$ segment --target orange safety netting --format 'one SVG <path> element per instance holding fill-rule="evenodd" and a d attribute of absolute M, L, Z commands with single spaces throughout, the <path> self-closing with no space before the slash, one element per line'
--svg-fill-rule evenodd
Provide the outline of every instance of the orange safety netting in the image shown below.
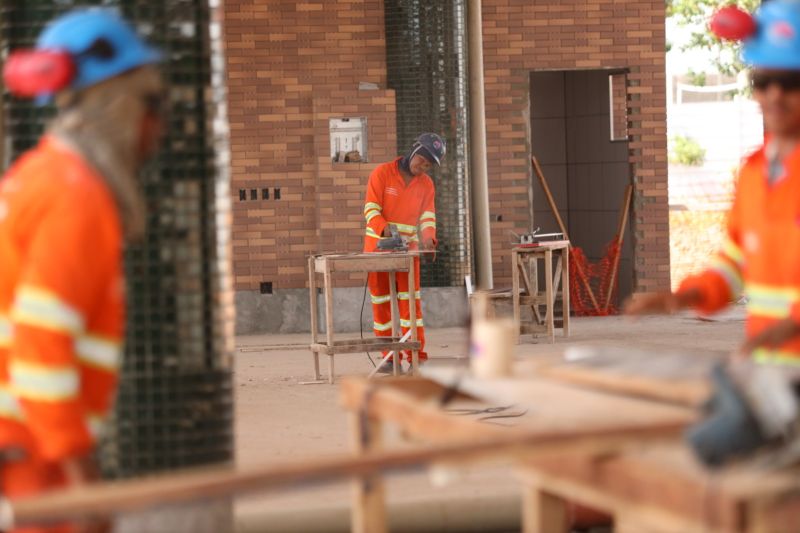
<path fill-rule="evenodd" d="M 604 316 L 618 313 L 618 309 L 614 303 L 616 298 L 618 283 L 617 284 L 620 247 L 618 238 L 616 236 L 606 245 L 604 256 L 597 262 L 590 263 L 580 247 L 573 247 L 570 251 L 569 267 L 570 271 L 570 302 L 573 313 L 577 316 Z"/>

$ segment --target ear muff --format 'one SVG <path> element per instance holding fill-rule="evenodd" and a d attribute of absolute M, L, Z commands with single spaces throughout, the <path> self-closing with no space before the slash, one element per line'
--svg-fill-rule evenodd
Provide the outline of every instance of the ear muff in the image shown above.
<path fill-rule="evenodd" d="M 4 84 L 12 94 L 22 97 L 31 98 L 43 93 L 56 93 L 69 86 L 76 73 L 76 67 L 69 53 L 58 50 L 41 50 L 26 49 L 13 52 L 9 57 L 3 69 L 3 76 Z"/>
<path fill-rule="evenodd" d="M 756 34 L 757 28 L 756 22 L 751 14 L 735 6 L 727 6 L 720 9 L 713 15 L 709 25 L 711 31 L 719 38 L 724 40 L 741 41 Z"/>

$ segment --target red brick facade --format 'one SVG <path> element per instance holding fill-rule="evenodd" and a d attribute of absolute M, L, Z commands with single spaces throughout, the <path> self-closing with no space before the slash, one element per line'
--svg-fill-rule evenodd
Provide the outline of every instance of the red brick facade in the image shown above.
<path fill-rule="evenodd" d="M 357 251 L 363 239 L 362 203 L 365 183 L 373 166 L 396 155 L 394 92 L 386 89 L 385 38 L 382 0 L 297 1 L 293 0 L 229 0 L 224 3 L 228 65 L 234 211 L 233 235 L 236 290 L 257 290 L 261 281 L 272 281 L 276 289 L 305 287 L 305 255 L 319 251 Z M 636 188 L 634 210 L 636 280 L 639 291 L 669 287 L 669 253 L 666 149 L 664 0 L 483 0 L 483 15 L 490 209 L 519 207 L 492 225 L 496 284 L 507 284 L 510 277 L 507 229 L 524 230 L 529 227 L 529 75 L 532 70 L 621 68 L 628 69 L 630 157 Z M 333 164 L 329 156 L 328 118 L 343 116 L 366 116 L 369 128 L 369 163 Z M 281 188 L 281 200 L 260 200 L 262 188 Z M 358 90 L 359 81 L 376 83 L 380 90 Z M 251 188 L 258 191 L 258 200 L 249 200 Z M 246 190 L 247 201 L 239 201 L 239 190 Z"/>

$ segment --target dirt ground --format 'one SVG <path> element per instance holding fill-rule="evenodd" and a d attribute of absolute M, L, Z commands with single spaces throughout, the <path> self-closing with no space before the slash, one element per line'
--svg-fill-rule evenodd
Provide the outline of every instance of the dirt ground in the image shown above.
<path fill-rule="evenodd" d="M 338 403 L 338 387 L 325 384 L 305 385 L 300 383 L 312 379 L 312 358 L 308 349 L 309 335 L 239 336 L 235 357 L 237 462 L 242 467 L 267 462 L 316 458 L 349 451 L 347 416 Z M 425 472 L 390 479 L 387 485 L 392 531 L 410 530 L 425 523 L 431 531 L 464 531 L 515 530 L 519 519 L 519 487 L 506 468 L 499 467 L 475 468 L 465 471 L 437 471 L 435 476 Z M 568 345 L 583 344 L 670 351 L 681 350 L 702 355 L 729 353 L 743 338 L 744 309 L 739 306 L 711 319 L 699 319 L 689 314 L 641 319 L 635 322 L 623 317 L 573 318 L 570 338 L 557 337 L 554 345 L 542 339 L 523 338 L 524 343 L 516 347 L 516 358 L 528 358 L 559 355 Z M 346 531 L 348 526 L 349 485 L 341 484 L 243 498 L 236 502 L 237 531 Z M 461 329 L 427 330 L 430 365 L 465 365 L 466 332 Z M 336 376 L 351 374 L 366 375 L 372 367 L 365 354 L 336 355 Z M 390 445 L 398 440 L 389 436 Z"/>

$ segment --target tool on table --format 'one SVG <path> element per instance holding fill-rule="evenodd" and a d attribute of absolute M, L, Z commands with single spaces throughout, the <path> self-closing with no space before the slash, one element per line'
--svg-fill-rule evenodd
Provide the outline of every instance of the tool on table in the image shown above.
<path fill-rule="evenodd" d="M 538 227 L 530 233 L 518 234 L 510 230 L 509 231 L 514 237 L 515 240 L 510 243 L 516 246 L 531 247 L 537 246 L 542 242 L 547 241 L 562 240 L 564 237 L 563 233 L 558 232 L 554 233 L 539 233 L 541 229 Z"/>
<path fill-rule="evenodd" d="M 390 237 L 383 237 L 378 240 L 377 247 L 377 251 L 407 251 L 408 247 L 407 243 L 399 233 L 397 227 L 393 223 L 388 225 L 390 232 Z"/>
<path fill-rule="evenodd" d="M 800 405 L 792 376 L 785 368 L 739 360 L 728 364 L 716 364 L 712 371 L 713 394 L 706 406 L 707 417 L 687 431 L 686 438 L 700 459 L 709 466 L 720 466 L 735 457 L 742 457 L 761 450 L 770 450 L 762 459 L 764 466 L 779 468 L 796 463 L 800 457 Z"/>

